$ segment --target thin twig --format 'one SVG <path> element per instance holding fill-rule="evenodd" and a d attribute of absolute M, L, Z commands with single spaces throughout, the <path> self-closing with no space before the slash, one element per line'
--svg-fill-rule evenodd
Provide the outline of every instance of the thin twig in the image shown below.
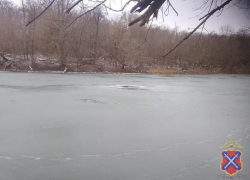
<path fill-rule="evenodd" d="M 151 23 L 148 29 L 145 37 L 143 42 L 140 44 L 135 48 L 134 49 L 134 50 L 138 49 L 147 42 L 150 46 L 151 46 L 147 39 L 149 32 L 152 26 L 153 21 L 151 21 Z"/>
<path fill-rule="evenodd" d="M 128 6 L 130 2 L 134 1 L 135 0 L 129 0 L 120 10 L 116 10 L 110 7 L 105 5 L 104 3 L 103 6 L 112 11 L 116 12 L 120 12 L 124 10 L 127 6 L 127 4 Z"/>
<path fill-rule="evenodd" d="M 173 6 L 169 0 L 168 1 L 168 2 L 170 6 L 176 14 L 178 17 L 178 12 L 177 11 Z"/>
<path fill-rule="evenodd" d="M 98 7 L 100 6 L 108 0 L 105 0 L 99 3 L 99 4 L 95 6 L 91 9 L 90 9 L 82 14 L 76 17 L 65 29 L 69 28 L 71 25 L 81 17 L 94 10 Z"/>
<path fill-rule="evenodd" d="M 194 48 L 199 41 L 202 35 L 204 29 L 208 32 L 205 28 L 205 26 L 206 22 L 205 22 L 202 27 L 201 34 L 200 34 L 198 39 L 195 44 L 194 44 L 192 48 Z M 210 6 L 208 12 L 209 13 L 210 13 L 212 6 L 214 2 L 214 0 L 212 0 L 211 4 L 210 2 Z"/>
<path fill-rule="evenodd" d="M 27 26 L 33 22 L 37 19 L 50 7 L 55 1 L 56 0 L 52 0 L 50 4 L 37 16 L 26 24 L 26 26 Z"/>
<path fill-rule="evenodd" d="M 66 12 L 69 13 L 75 6 L 79 4 L 82 0 L 78 0 L 78 1 L 69 8 L 68 8 Z"/>
<path fill-rule="evenodd" d="M 200 26 L 201 26 L 216 12 L 222 9 L 223 8 L 233 0 L 227 0 L 226 2 L 214 9 L 210 12 L 201 18 L 201 19 L 205 18 L 197 27 L 186 36 L 172 49 L 166 54 L 162 57 L 166 57 L 167 56 L 172 52 L 180 45 L 186 40 L 195 32 L 198 31 L 196 30 L 200 28 Z"/>

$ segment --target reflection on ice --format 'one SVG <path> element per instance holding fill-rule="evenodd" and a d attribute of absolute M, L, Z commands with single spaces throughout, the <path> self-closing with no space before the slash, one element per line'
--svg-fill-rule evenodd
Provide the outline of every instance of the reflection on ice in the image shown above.
<path fill-rule="evenodd" d="M 82 155 L 80 156 L 85 158 L 86 157 L 92 157 L 97 158 L 101 156 L 99 155 Z"/>
<path fill-rule="evenodd" d="M 202 141 L 196 142 L 196 144 L 201 144 L 209 142 L 212 142 L 212 140 L 204 140 Z"/>
<path fill-rule="evenodd" d="M 107 87 L 114 88 L 122 89 L 129 90 L 145 90 L 149 89 L 145 86 L 139 85 L 110 85 Z"/>
<path fill-rule="evenodd" d="M 37 160 L 41 160 L 43 158 L 39 157 L 27 156 L 22 155 L 24 156 L 22 156 L 20 157 L 27 158 Z"/>
<path fill-rule="evenodd" d="M 7 156 L 0 156 L 0 159 L 4 159 L 8 160 L 13 159 L 11 157 Z"/>
<path fill-rule="evenodd" d="M 100 104 L 107 104 L 107 103 L 100 101 L 92 99 L 82 99 L 82 101 L 87 102 L 95 103 Z"/>

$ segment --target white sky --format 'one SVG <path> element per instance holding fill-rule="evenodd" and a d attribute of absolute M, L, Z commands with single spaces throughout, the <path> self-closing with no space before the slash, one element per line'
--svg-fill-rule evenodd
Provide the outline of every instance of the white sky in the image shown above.
<path fill-rule="evenodd" d="M 197 17 L 193 18 L 197 13 L 198 15 L 200 11 L 194 11 L 195 5 L 198 6 L 205 0 L 171 0 L 172 5 L 173 5 L 178 12 L 180 16 L 176 16 L 175 12 L 171 10 L 168 16 L 164 18 L 165 20 L 163 23 L 160 14 L 156 24 L 161 24 L 174 28 L 176 24 L 182 30 L 188 30 L 188 28 L 192 28 L 196 27 L 199 23 L 198 19 Z M 243 10 L 238 10 L 240 9 L 234 6 L 230 8 L 226 7 L 223 12 L 218 18 L 217 15 L 212 16 L 207 22 L 205 26 L 205 28 L 209 31 L 214 31 L 219 32 L 220 27 L 227 24 L 232 25 L 233 29 L 237 30 L 245 26 L 250 24 L 250 20 L 246 18 L 245 13 Z M 109 0 L 113 2 L 111 6 L 115 9 L 121 9 L 121 1 L 119 0 Z M 17 4 L 21 4 L 21 0 L 10 0 L 13 2 Z M 132 3 L 130 6 L 125 9 L 128 11 L 132 8 Z M 122 0 L 122 3 L 125 3 L 129 0 Z"/>

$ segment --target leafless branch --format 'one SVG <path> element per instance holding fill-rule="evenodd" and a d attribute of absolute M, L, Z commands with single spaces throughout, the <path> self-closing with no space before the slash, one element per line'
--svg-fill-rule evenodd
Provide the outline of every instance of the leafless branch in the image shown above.
<path fill-rule="evenodd" d="M 79 4 L 82 0 L 78 0 L 77 2 L 73 4 L 70 8 L 68 8 L 66 12 L 69 13 L 73 8 Z"/>
<path fill-rule="evenodd" d="M 176 14 L 178 17 L 178 12 L 177 11 L 173 6 L 169 0 L 168 1 L 168 2 L 170 6 Z"/>
<path fill-rule="evenodd" d="M 133 2 L 131 1 L 136 1 L 134 0 L 129 0 L 120 10 L 116 10 L 112 8 L 111 7 L 104 4 L 102 5 L 105 7 L 110 10 L 114 11 L 115 12 L 120 12 L 124 10 L 127 6 L 128 4 L 129 6 L 129 3 Z"/>
<path fill-rule="evenodd" d="M 30 24 L 40 17 L 41 15 L 45 13 L 50 6 L 56 1 L 54 0 L 52 0 L 50 4 L 38 15 L 33 19 L 26 24 L 26 26 L 30 25 Z"/>
<path fill-rule="evenodd" d="M 158 12 L 160 8 L 166 0 L 160 0 L 156 1 L 152 0 L 140 0 L 142 1 L 138 1 L 136 5 L 132 8 L 130 12 L 132 13 L 135 12 L 143 12 L 141 11 L 146 10 L 142 15 L 131 22 L 130 21 L 129 26 L 131 26 L 141 21 L 140 26 L 144 26 L 149 20 L 152 15 L 153 15 L 153 17 L 157 18 Z"/>
<path fill-rule="evenodd" d="M 221 5 L 214 9 L 210 12 L 201 18 L 200 19 L 200 20 L 204 19 L 197 27 L 186 36 L 172 49 L 166 54 L 162 57 L 166 57 L 167 56 L 172 52 L 180 45 L 186 40 L 202 26 L 214 13 L 222 9 L 233 0 L 228 0 Z"/>
<path fill-rule="evenodd" d="M 106 2 L 108 0 L 104 0 L 102 1 L 97 5 L 87 11 L 80 15 L 75 18 L 65 29 L 67 29 L 69 27 L 76 21 L 81 17 L 94 10 Z"/>

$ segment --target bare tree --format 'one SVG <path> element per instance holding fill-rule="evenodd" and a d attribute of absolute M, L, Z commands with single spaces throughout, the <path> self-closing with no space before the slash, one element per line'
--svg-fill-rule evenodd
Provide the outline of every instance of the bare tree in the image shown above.
<path fill-rule="evenodd" d="M 199 68 L 206 69 L 219 68 L 226 72 L 236 72 L 238 68 L 245 69 L 250 64 L 248 51 L 249 47 L 249 32 L 244 29 L 236 31 L 228 26 L 222 26 L 220 34 L 207 32 L 204 26 L 206 22 L 215 12 L 217 16 L 223 9 L 223 7 L 230 7 L 235 1 L 226 0 L 222 2 L 209 0 L 204 2 L 198 9 L 204 10 L 199 26 L 196 30 L 192 28 L 191 32 L 181 31 L 177 26 L 173 29 L 164 26 L 160 26 L 152 24 L 152 18 L 156 17 L 154 13 L 146 22 L 143 20 L 144 14 L 152 4 L 141 11 L 144 6 L 143 1 L 128 1 L 118 10 L 112 9 L 112 5 L 105 1 L 97 1 L 93 2 L 85 0 L 79 2 L 75 0 L 51 1 L 43 0 L 25 1 L 21 7 L 15 6 L 6 0 L 0 2 L 0 23 L 2 24 L 0 38 L 0 51 L 12 56 L 6 56 L 9 60 L 16 59 L 20 59 L 20 55 L 24 55 L 26 61 L 20 61 L 14 64 L 20 64 L 28 68 L 31 64 L 31 69 L 36 68 L 45 70 L 49 69 L 62 70 L 66 69 L 74 71 L 98 71 L 118 66 L 125 70 L 134 69 L 139 71 L 150 68 L 162 67 L 162 69 L 175 68 L 185 70 Z M 114 19 L 107 15 L 107 8 L 116 11 L 121 11 L 126 8 L 129 3 L 135 3 L 133 12 L 139 10 L 138 14 L 124 12 L 122 15 L 117 15 Z M 169 10 L 174 9 L 169 5 L 170 1 L 164 1 L 165 5 L 160 8 L 157 13 L 162 13 L 162 7 Z M 33 22 L 24 29 L 24 22 Z M 130 27 L 126 26 L 134 21 L 139 22 Z M 162 55 L 173 49 L 170 54 L 163 58 Z M 140 24 L 145 22 L 150 24 L 140 27 Z M 44 12 L 42 16 L 40 14 Z"/>
<path fill-rule="evenodd" d="M 68 8 L 67 12 L 69 13 L 73 8 L 82 2 L 84 2 L 90 8 L 86 8 L 86 11 L 85 11 L 80 15 L 76 17 L 74 21 L 69 25 L 71 25 L 79 18 L 101 6 L 105 6 L 104 7 L 114 11 L 121 11 L 125 9 L 127 5 L 131 3 L 132 2 L 137 2 L 135 6 L 131 9 L 130 13 L 137 12 L 142 13 L 140 16 L 130 22 L 128 25 L 131 26 L 139 22 L 140 22 L 140 26 L 143 26 L 150 21 L 150 18 L 157 18 L 160 9 L 163 8 L 163 4 L 165 3 L 167 4 L 166 9 L 161 11 L 164 11 L 164 14 L 169 11 L 170 7 L 178 16 L 178 13 L 172 5 L 170 0 L 128 0 L 120 10 L 116 10 L 114 9 L 109 5 L 107 5 L 108 0 L 98 0 L 94 2 L 86 0 L 86 1 L 81 0 L 77 0 L 72 6 Z M 220 11 L 227 5 L 231 3 L 234 3 L 232 4 L 241 7 L 239 8 L 249 9 L 249 2 L 246 0 L 242 0 L 234 2 L 232 1 L 234 0 L 227 0 L 219 5 L 217 0 L 208 0 L 204 1 L 200 8 L 201 9 L 209 7 L 209 10 L 207 14 L 200 18 L 201 22 L 201 23 L 196 26 L 193 30 L 172 49 L 167 53 L 163 56 L 165 57 L 167 56 L 192 35 L 201 27 L 204 28 L 204 26 L 207 20 L 218 11 Z M 42 15 L 54 2 L 54 0 L 41 12 L 41 13 L 27 24 L 28 25 Z"/>

